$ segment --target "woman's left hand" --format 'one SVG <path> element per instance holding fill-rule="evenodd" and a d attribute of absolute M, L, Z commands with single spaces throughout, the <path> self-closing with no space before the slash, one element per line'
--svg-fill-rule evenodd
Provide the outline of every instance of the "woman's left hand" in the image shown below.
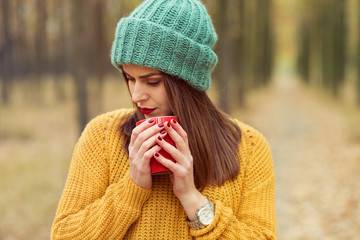
<path fill-rule="evenodd" d="M 194 181 L 193 164 L 193 158 L 189 146 L 187 134 L 178 122 L 172 120 L 170 124 L 165 124 L 165 128 L 170 138 L 174 141 L 176 148 L 162 139 L 160 134 L 156 141 L 158 145 L 169 154 L 170 154 L 175 161 L 175 163 L 165 158 L 158 153 L 154 154 L 155 159 L 171 171 L 170 178 L 173 184 L 173 190 L 175 195 L 180 201 L 184 209 L 190 220 L 192 220 L 198 208 L 205 205 L 208 201 L 206 197 L 204 196 L 196 189 Z"/>

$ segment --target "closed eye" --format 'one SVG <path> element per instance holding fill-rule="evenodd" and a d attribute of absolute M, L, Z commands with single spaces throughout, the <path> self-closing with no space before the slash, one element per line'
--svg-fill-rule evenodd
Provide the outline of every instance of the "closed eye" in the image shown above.
<path fill-rule="evenodd" d="M 160 84 L 161 80 L 156 80 L 158 81 L 148 81 L 147 84 L 151 86 L 156 86 Z"/>

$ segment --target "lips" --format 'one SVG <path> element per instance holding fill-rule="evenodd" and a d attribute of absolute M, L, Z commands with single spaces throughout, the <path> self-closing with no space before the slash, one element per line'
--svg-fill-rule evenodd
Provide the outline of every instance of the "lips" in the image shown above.
<path fill-rule="evenodd" d="M 149 114 L 153 112 L 156 108 L 143 108 L 139 107 L 140 111 L 144 114 Z"/>

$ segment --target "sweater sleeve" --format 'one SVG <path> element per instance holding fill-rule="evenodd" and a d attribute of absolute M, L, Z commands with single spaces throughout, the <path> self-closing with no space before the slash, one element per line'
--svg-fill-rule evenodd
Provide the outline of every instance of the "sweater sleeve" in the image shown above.
<path fill-rule="evenodd" d="M 247 150 L 241 156 L 243 157 L 242 162 L 243 173 L 242 180 L 243 189 L 239 201 L 239 209 L 236 213 L 232 208 L 224 205 L 221 201 L 215 201 L 215 217 L 212 223 L 204 229 L 196 230 L 191 230 L 191 234 L 198 239 L 230 239 L 255 240 L 266 239 L 271 240 L 276 239 L 276 222 L 274 189 L 275 181 L 272 156 L 268 143 L 260 133 L 253 129 L 247 129 L 244 135 L 247 135 L 245 141 L 247 143 L 241 146 Z"/>
<path fill-rule="evenodd" d="M 106 156 L 106 140 L 105 136 L 106 132 L 106 114 L 96 118 L 88 124 L 76 145 L 66 183 L 61 197 L 53 224 L 51 234 L 51 239 L 109 239 L 122 238 L 132 223 L 136 221 L 140 215 L 142 206 L 149 197 L 151 191 L 140 188 L 130 179 L 128 172 L 119 182 L 109 185 L 108 175 L 109 171 Z"/>

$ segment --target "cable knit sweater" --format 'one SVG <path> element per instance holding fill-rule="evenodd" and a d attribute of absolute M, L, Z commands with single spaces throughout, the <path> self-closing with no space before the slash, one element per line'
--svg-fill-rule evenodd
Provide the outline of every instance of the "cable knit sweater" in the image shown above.
<path fill-rule="evenodd" d="M 133 182 L 129 176 L 129 158 L 122 148 L 122 140 L 118 128 L 124 118 L 134 111 L 130 109 L 122 109 L 98 116 L 88 124 L 76 145 L 66 183 L 56 214 L 51 233 L 52 239 L 173 239 L 257 239 L 276 239 L 276 226 L 274 192 L 274 175 L 272 157 L 267 141 L 258 131 L 241 122 L 237 121 L 242 131 L 242 138 L 239 149 L 239 154 L 241 161 L 241 171 L 235 180 L 228 181 L 221 186 L 208 186 L 201 193 L 213 201 L 215 205 L 215 217 L 211 225 L 199 230 L 190 229 L 185 220 L 186 215 L 180 203 L 173 193 L 172 184 L 167 175 L 153 176 L 152 190 L 142 189 Z"/>

